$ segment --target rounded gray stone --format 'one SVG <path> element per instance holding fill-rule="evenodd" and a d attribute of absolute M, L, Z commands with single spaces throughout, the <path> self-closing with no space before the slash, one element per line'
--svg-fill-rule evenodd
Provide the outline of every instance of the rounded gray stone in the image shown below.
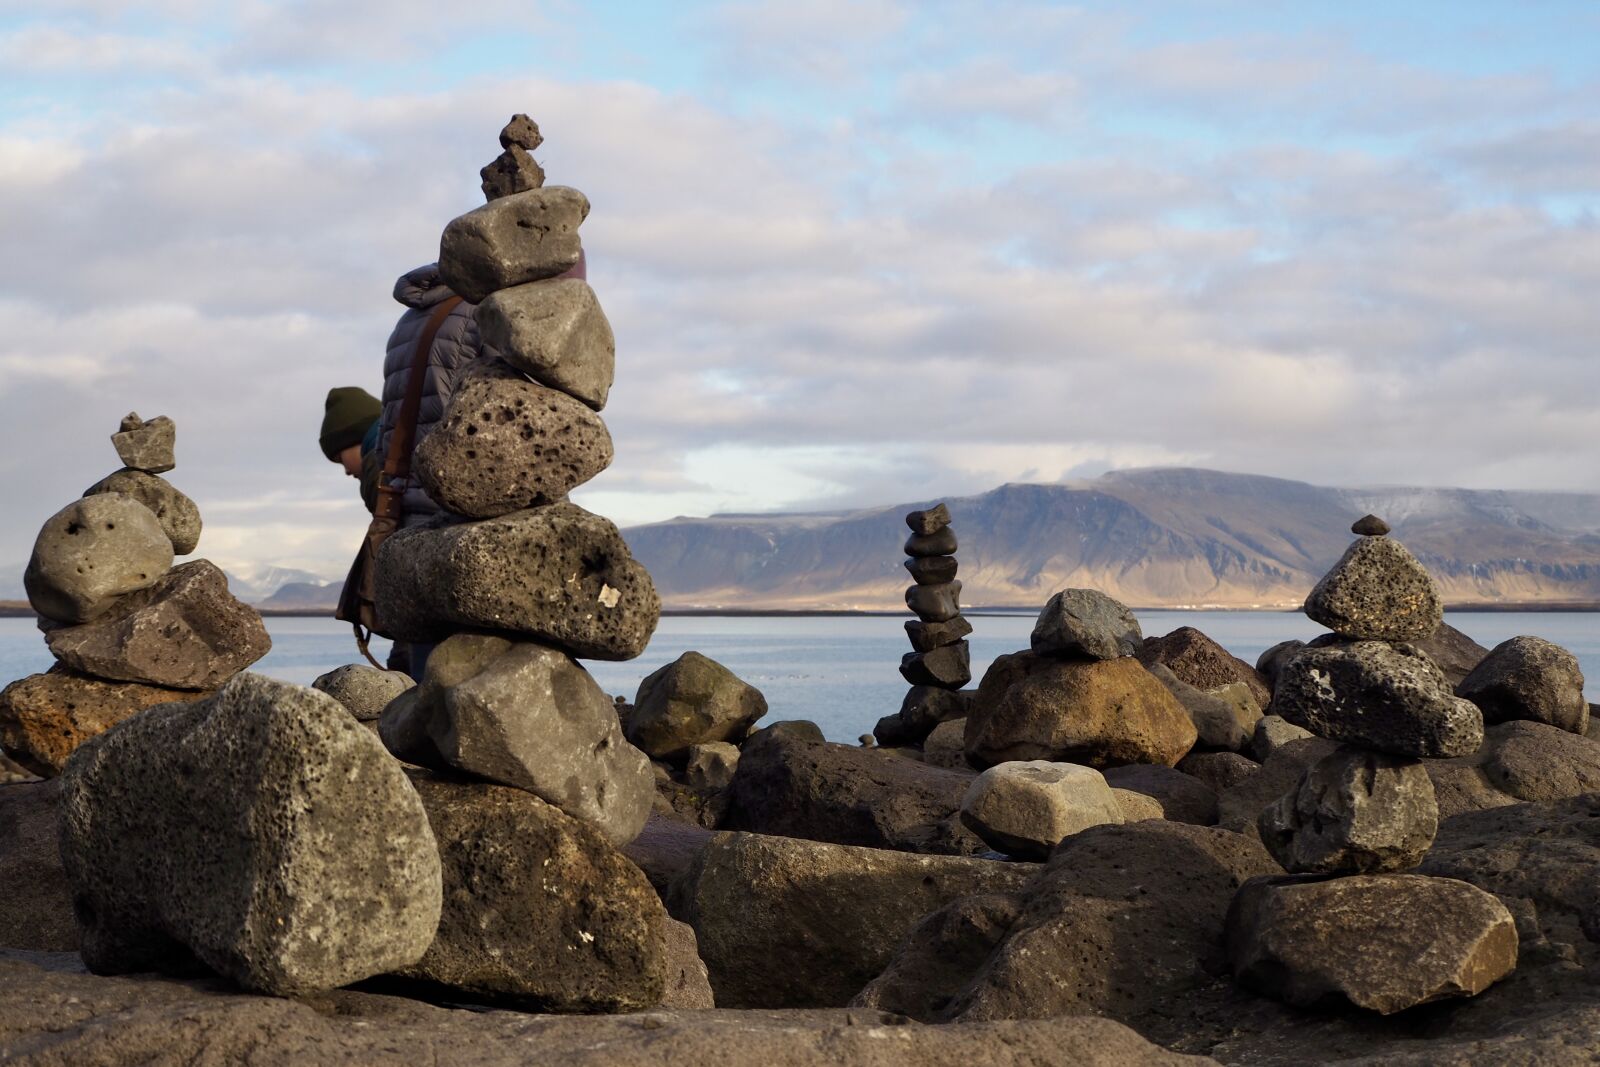
<path fill-rule="evenodd" d="M 312 688 L 327 694 L 335 699 L 360 721 L 373 721 L 378 719 L 386 706 L 401 694 L 415 686 L 414 680 L 402 672 L 382 670 L 367 664 L 346 664 L 320 676 L 312 684 Z"/>
<path fill-rule="evenodd" d="M 1099 659 L 1111 659 L 1135 654 L 1143 642 L 1142 631 L 1132 612 L 1125 605 L 1093 589 L 1067 589 L 1053 595 L 1038 618 L 1030 638 L 1032 650 L 1037 654 L 1063 657 L 1078 656 Z"/>
<path fill-rule="evenodd" d="M 252 990 L 286 997 L 322 992 L 412 964 L 423 956 L 438 929 L 441 909 L 441 870 L 437 844 L 415 790 L 378 740 L 324 693 L 245 673 L 206 700 L 154 707 L 80 746 L 62 777 L 61 851 L 82 931 L 82 958 L 98 974 L 182 968 L 193 959 Z"/>
<path fill-rule="evenodd" d="M 130 496 L 151 510 L 156 516 L 171 543 L 175 555 L 188 555 L 197 549 L 203 524 L 199 510 L 192 500 L 161 477 L 131 468 L 125 468 L 94 484 L 83 493 L 84 497 L 113 492 Z"/>
<path fill-rule="evenodd" d="M 1039 760 L 1001 763 L 983 772 L 972 782 L 961 802 L 961 821 L 996 850 L 1024 858 L 1045 859 L 1063 838 L 1092 826 L 1124 822 L 1117 799 L 1105 777 L 1096 769 L 1072 764 Z"/>
<path fill-rule="evenodd" d="M 914 585 L 906 588 L 905 601 L 909 609 L 916 613 L 924 623 L 949 623 L 960 615 L 959 599 L 962 583 L 958 580 L 930 585 Z"/>
<path fill-rule="evenodd" d="M 685 779 L 691 788 L 704 791 L 723 789 L 729 785 L 736 770 L 740 755 L 739 749 L 733 744 L 723 741 L 713 741 L 690 746 L 685 767 Z"/>
<path fill-rule="evenodd" d="M 1576 657 L 1571 652 L 1545 639 L 1518 635 L 1498 645 L 1483 658 L 1457 687 L 1457 694 L 1480 707 L 1486 723 L 1493 724 L 1515 720 L 1537 721 L 1579 735 L 1586 731 L 1589 724 L 1589 706 L 1584 695 L 1585 680 Z"/>
<path fill-rule="evenodd" d="M 473 518 L 490 518 L 563 500 L 568 492 L 602 472 L 613 459 L 613 443 L 604 423 L 591 409 L 566 394 L 532 382 L 501 364 L 498 368 L 480 368 L 457 389 L 442 420 L 416 449 L 414 468 L 425 492 L 448 511 Z"/>
<path fill-rule="evenodd" d="M 173 546 L 155 513 L 131 496 L 114 491 L 81 498 L 52 516 L 41 528 L 24 574 L 24 585 L 31 605 L 44 618 L 67 624 L 84 623 L 108 612 L 121 596 L 154 586 L 173 564 Z"/>
<path fill-rule="evenodd" d="M 498 198 L 450 222 L 441 237 L 439 268 L 444 283 L 470 303 L 480 304 L 495 291 L 560 275 L 577 264 L 582 253 L 578 230 L 589 211 L 589 200 L 578 190 L 560 186 L 548 186 Z"/>
<path fill-rule="evenodd" d="M 1257 822 L 1262 841 L 1281 865 L 1292 873 L 1346 874 L 1390 872 L 1411 869 L 1423 861 L 1438 829 L 1439 815 L 1432 782 L 1422 762 L 1345 745 L 1311 765 L 1293 791 L 1262 812 Z"/>
<path fill-rule="evenodd" d="M 952 555 L 958 550 L 958 540 L 952 527 L 946 526 L 926 535 L 914 533 L 905 541 L 904 550 L 906 555 L 919 558 Z"/>
<path fill-rule="evenodd" d="M 1303 606 L 1307 616 L 1343 637 L 1360 640 L 1409 641 L 1429 637 L 1443 620 L 1443 606 L 1438 586 L 1422 565 L 1398 542 L 1385 537 L 1364 537 L 1352 543 L 1338 563 L 1315 586 Z"/>
<path fill-rule="evenodd" d="M 501 290 L 488 297 L 477 309 L 476 318 L 483 342 L 497 351 L 509 365 L 550 387 L 565 392 L 597 411 L 604 409 L 613 382 L 615 358 L 614 333 L 591 286 L 581 279 L 556 278 Z"/>
<path fill-rule="evenodd" d="M 690 651 L 646 677 L 641 683 L 625 728 L 629 741 L 655 759 L 674 759 L 686 755 L 692 746 L 715 742 L 742 740 L 769 708 L 763 694 L 722 665 L 697 652 Z"/>

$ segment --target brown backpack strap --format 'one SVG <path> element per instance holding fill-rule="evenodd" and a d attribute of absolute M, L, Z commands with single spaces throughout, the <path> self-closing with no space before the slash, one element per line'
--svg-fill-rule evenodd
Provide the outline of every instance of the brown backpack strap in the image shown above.
<path fill-rule="evenodd" d="M 377 502 L 374 511 L 375 518 L 399 522 L 404 489 L 394 483 L 404 483 L 409 477 L 415 434 L 429 358 L 434 341 L 445 319 L 464 299 L 459 296 L 452 296 L 443 301 L 430 316 L 419 337 L 407 389 L 398 419 L 391 435 L 383 471 L 379 481 Z"/>

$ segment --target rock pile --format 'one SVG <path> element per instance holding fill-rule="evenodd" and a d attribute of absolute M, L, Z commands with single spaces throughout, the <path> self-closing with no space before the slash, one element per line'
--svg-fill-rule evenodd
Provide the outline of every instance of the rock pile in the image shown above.
<path fill-rule="evenodd" d="M 1276 666 L 1271 713 L 1337 744 L 1317 754 L 1292 789 L 1257 818 L 1261 840 L 1290 875 L 1258 877 L 1242 887 L 1230 910 L 1226 932 L 1232 969 L 1240 981 L 1292 1003 L 1310 1005 L 1332 996 L 1385 1014 L 1446 997 L 1473 996 L 1513 971 L 1517 961 L 1517 935 L 1510 913 L 1495 897 L 1461 881 L 1404 874 L 1425 859 L 1440 824 L 1434 785 L 1422 758 L 1471 756 L 1484 741 L 1483 717 L 1476 706 L 1454 695 L 1437 665 L 1410 642 L 1430 637 L 1442 621 L 1442 603 L 1431 576 L 1374 516 L 1366 516 L 1352 528 L 1360 537 L 1309 595 L 1304 611 L 1334 633 L 1288 653 Z"/>
<path fill-rule="evenodd" d="M 258 613 L 232 596 L 222 571 L 203 558 L 172 566 L 175 556 L 191 554 L 198 545 L 202 522 L 196 505 L 161 475 L 175 468 L 175 426 L 170 418 L 143 419 L 129 413 L 111 439 L 124 465 L 44 523 L 25 571 L 25 588 L 56 664 L 48 672 L 19 679 L 0 693 L 0 745 L 29 770 L 44 776 L 56 776 L 79 744 L 150 706 L 194 699 L 213 691 L 269 651 L 270 639 Z"/>
<path fill-rule="evenodd" d="M 903 656 L 899 671 L 911 687 L 897 713 L 882 718 L 872 734 L 883 745 L 919 744 L 940 724 L 966 715 L 966 695 L 960 691 L 971 680 L 970 653 L 966 638 L 973 629 L 961 613 L 959 601 L 961 586 L 955 554 L 958 544 L 947 506 L 943 502 L 932 508 L 914 511 L 905 516 L 911 534 L 905 544 L 906 567 L 914 582 L 906 591 L 906 605 L 919 618 L 904 625 L 913 650 Z"/>

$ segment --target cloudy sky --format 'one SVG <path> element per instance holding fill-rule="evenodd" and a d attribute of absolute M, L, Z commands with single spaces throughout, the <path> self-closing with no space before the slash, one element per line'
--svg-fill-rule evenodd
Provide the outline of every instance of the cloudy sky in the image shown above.
<path fill-rule="evenodd" d="M 1592 3 L 900 3 L 893 0 L 626 4 L 483 0 L 455 7 L 391 0 L 0 3 L 0 566 L 21 563 L 42 520 L 116 465 L 107 436 L 129 409 L 179 422 L 178 483 L 206 515 L 202 553 L 234 569 L 268 562 L 341 573 L 365 522 L 350 483 L 316 449 L 322 397 L 331 385 L 377 386 L 395 276 L 435 257 L 441 226 L 479 203 L 477 169 L 497 154 L 496 131 L 517 110 L 540 122 L 550 182 L 578 186 L 594 204 L 583 232 L 591 278 L 618 336 L 618 378 L 607 413 L 618 458 L 578 499 L 625 524 L 693 514 L 894 502 L 1147 465 L 1200 465 L 1322 482 L 1600 490 L 1600 369 L 1600 9 Z"/>

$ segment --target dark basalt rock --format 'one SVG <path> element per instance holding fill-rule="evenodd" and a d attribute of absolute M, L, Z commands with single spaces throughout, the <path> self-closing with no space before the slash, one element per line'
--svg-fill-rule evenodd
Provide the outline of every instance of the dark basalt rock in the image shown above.
<path fill-rule="evenodd" d="M 933 686 L 951 690 L 959 689 L 971 680 L 969 649 L 968 643 L 964 640 L 924 653 L 914 652 L 903 655 L 899 673 L 913 686 Z"/>
<path fill-rule="evenodd" d="M 720 664 L 692 650 L 646 677 L 641 683 L 625 728 L 628 740 L 654 759 L 672 760 L 684 756 L 693 745 L 714 742 L 743 740 L 757 720 L 766 714 L 769 706 L 763 694 Z"/>
<path fill-rule="evenodd" d="M 1147 665 L 1160 662 L 1166 666 L 1181 680 L 1203 691 L 1210 692 L 1235 682 L 1242 682 L 1248 687 L 1259 705 L 1265 707 L 1271 696 L 1271 692 L 1260 675 L 1248 664 L 1229 653 L 1201 631 L 1192 627 L 1182 627 L 1164 636 L 1147 638 L 1136 654 L 1141 662 Z"/>
<path fill-rule="evenodd" d="M 1342 745 L 1309 768 L 1295 789 L 1261 813 L 1258 822 L 1261 839 L 1285 870 L 1295 873 L 1346 874 L 1392 872 L 1410 869 L 1422 861 L 1436 834 L 1439 818 L 1432 782 L 1420 761 Z"/>
<path fill-rule="evenodd" d="M 932 535 L 949 526 L 952 520 L 946 503 L 940 503 L 932 508 L 910 512 L 905 520 L 913 534 L 924 536 Z"/>
<path fill-rule="evenodd" d="M 1585 680 L 1575 656 L 1564 648 L 1538 637 L 1518 636 L 1497 645 L 1457 686 L 1457 694 L 1475 704 L 1483 713 L 1485 722 L 1491 724 L 1515 720 L 1539 722 L 1581 735 L 1589 726 L 1589 707 L 1584 695 Z"/>
<path fill-rule="evenodd" d="M 954 580 L 958 572 L 958 563 L 955 556 L 932 556 L 906 560 L 904 565 L 915 582 L 920 585 L 939 584 Z"/>
<path fill-rule="evenodd" d="M 1369 514 L 1354 522 L 1351 528 L 1351 532 L 1358 535 L 1373 537 L 1386 535 L 1392 531 L 1390 525 L 1382 519 L 1374 515 Z"/>
<path fill-rule="evenodd" d="M 1132 612 L 1119 602 L 1095 590 L 1085 589 L 1067 589 L 1052 596 L 1038 618 L 1030 639 L 1032 650 L 1041 655 L 1110 659 L 1136 654 L 1143 641 L 1142 631 Z"/>
<path fill-rule="evenodd" d="M 1204 826 L 1215 825 L 1218 815 L 1218 798 L 1215 790 L 1187 773 L 1163 765 L 1125 765 L 1106 769 L 1103 775 L 1110 786 L 1139 793 L 1154 799 L 1160 804 L 1165 820 Z"/>
<path fill-rule="evenodd" d="M 970 635 L 973 631 L 971 624 L 962 616 L 958 615 L 943 622 L 907 621 L 904 625 L 912 647 L 919 652 L 927 652 L 939 647 L 952 644 Z"/>
<path fill-rule="evenodd" d="M 1441 622 L 1432 635 L 1412 642 L 1430 657 L 1441 670 L 1452 689 L 1456 688 L 1488 654 L 1489 650 L 1446 622 Z"/>
<path fill-rule="evenodd" d="M 906 590 L 905 599 L 907 606 L 925 622 L 936 623 L 950 622 L 960 614 L 959 596 L 962 586 L 958 580 L 936 585 L 913 585 Z"/>
<path fill-rule="evenodd" d="M 952 555 L 958 550 L 958 541 L 953 529 L 947 526 L 928 535 L 914 534 L 904 543 L 904 555 L 920 558 Z"/>

